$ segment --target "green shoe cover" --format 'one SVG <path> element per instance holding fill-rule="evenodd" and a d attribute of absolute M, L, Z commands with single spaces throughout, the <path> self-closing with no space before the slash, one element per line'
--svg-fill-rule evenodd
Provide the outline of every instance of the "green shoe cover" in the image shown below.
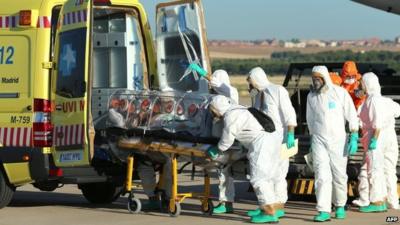
<path fill-rule="evenodd" d="M 258 208 L 254 210 L 249 210 L 247 213 L 247 214 L 249 217 L 253 217 L 258 215 L 262 213 L 262 210 L 259 208 Z"/>
<path fill-rule="evenodd" d="M 359 211 L 365 213 L 380 212 L 384 212 L 388 209 L 385 209 L 385 205 L 370 205 L 368 206 L 360 207 Z"/>
<path fill-rule="evenodd" d="M 220 204 L 216 207 L 213 209 L 213 214 L 218 214 L 231 213 L 233 212 L 233 208 L 232 205 L 224 204 L 222 203 Z"/>
<path fill-rule="evenodd" d="M 285 211 L 282 209 L 278 209 L 280 210 L 276 210 L 275 216 L 279 218 L 281 218 L 285 216 Z"/>
<path fill-rule="evenodd" d="M 346 212 L 344 208 L 345 207 L 336 207 L 335 218 L 338 219 L 345 219 L 346 217 Z"/>
<path fill-rule="evenodd" d="M 254 215 L 251 219 L 251 223 L 278 223 L 279 221 L 278 217 L 277 217 L 274 215 L 268 215 L 264 213 L 260 213 L 259 215 L 255 216 Z"/>
<path fill-rule="evenodd" d="M 324 212 L 319 212 L 319 214 L 314 217 L 314 221 L 317 222 L 322 222 L 329 221 L 330 219 L 330 213 Z"/>

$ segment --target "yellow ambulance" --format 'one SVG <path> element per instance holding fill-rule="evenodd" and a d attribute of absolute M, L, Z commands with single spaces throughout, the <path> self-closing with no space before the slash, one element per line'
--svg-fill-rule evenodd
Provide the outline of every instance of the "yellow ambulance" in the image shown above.
<path fill-rule="evenodd" d="M 126 165 L 119 159 L 124 158 L 110 150 L 106 140 L 102 138 L 109 101 L 108 97 L 120 89 L 136 90 L 157 89 L 174 85 L 179 77 L 174 71 L 181 70 L 179 57 L 188 57 L 182 45 L 182 31 L 169 30 L 170 17 L 179 16 L 179 26 L 185 29 L 187 23 L 192 23 L 196 29 L 186 36 L 197 51 L 196 59 L 209 71 L 210 64 L 206 44 L 204 20 L 199 0 L 184 0 L 157 5 L 157 33 L 163 34 L 156 40 L 160 55 L 156 58 L 152 35 L 144 8 L 138 0 L 20 0 L 12 2 L 5 0 L 0 0 L 0 83 L 0 208 L 5 206 L 10 202 L 17 187 L 30 183 L 41 190 L 51 191 L 64 184 L 78 184 L 87 200 L 93 203 L 104 203 L 111 202 L 119 196 L 123 185 Z M 205 82 L 197 87 L 206 90 L 208 86 Z M 157 74 L 157 64 L 160 70 Z"/>

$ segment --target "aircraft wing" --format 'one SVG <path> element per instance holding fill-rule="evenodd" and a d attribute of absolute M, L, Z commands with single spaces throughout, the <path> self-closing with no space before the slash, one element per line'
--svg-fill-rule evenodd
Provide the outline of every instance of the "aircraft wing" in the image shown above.
<path fill-rule="evenodd" d="M 400 0 L 352 0 L 352 1 L 372 7 L 386 11 L 392 13 L 400 15 Z"/>

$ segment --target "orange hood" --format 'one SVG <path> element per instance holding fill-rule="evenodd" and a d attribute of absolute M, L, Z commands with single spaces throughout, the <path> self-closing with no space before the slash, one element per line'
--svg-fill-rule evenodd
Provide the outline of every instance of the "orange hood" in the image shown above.
<path fill-rule="evenodd" d="M 354 61 L 346 61 L 343 66 L 341 76 L 342 80 L 344 80 L 349 76 L 354 76 L 355 74 L 357 81 L 361 79 L 361 73 L 360 75 L 357 69 L 356 64 Z"/>
<path fill-rule="evenodd" d="M 340 86 L 342 84 L 342 80 L 338 73 L 334 72 L 330 72 L 329 74 L 333 83 L 336 85 Z"/>

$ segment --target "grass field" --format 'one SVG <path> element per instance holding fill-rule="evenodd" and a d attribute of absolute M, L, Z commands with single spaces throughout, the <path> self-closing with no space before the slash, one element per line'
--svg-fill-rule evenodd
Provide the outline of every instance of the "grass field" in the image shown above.
<path fill-rule="evenodd" d="M 332 47 L 320 48 L 316 47 L 298 48 L 269 47 L 263 46 L 240 46 L 236 47 L 230 46 L 210 46 L 209 49 L 211 58 L 218 58 L 241 59 L 249 59 L 270 58 L 270 55 L 274 52 L 298 51 L 302 53 L 313 53 L 329 51 L 347 50 L 349 49 L 355 52 L 366 51 L 400 51 L 400 47 L 386 46 L 381 46 L 373 47 L 375 46 L 365 47 Z"/>

